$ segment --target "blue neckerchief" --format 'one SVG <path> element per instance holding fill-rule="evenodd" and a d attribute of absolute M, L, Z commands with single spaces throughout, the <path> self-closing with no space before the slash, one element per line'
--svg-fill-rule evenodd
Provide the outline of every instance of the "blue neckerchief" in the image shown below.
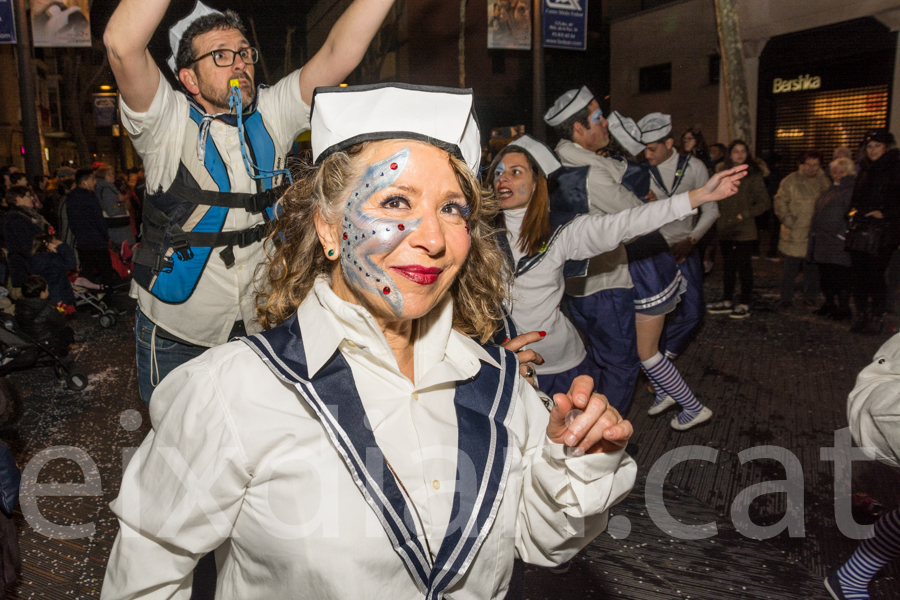
<path fill-rule="evenodd" d="M 671 189 L 666 186 L 660 172 L 656 166 L 650 166 L 649 169 L 650 174 L 657 185 L 661 189 L 666 193 L 666 197 L 671 198 L 677 191 L 686 174 L 687 165 L 691 155 L 679 154 L 677 164 L 675 176 Z"/>
<path fill-rule="evenodd" d="M 484 347 L 500 365 L 500 369 L 483 363 L 479 376 L 457 384 L 454 400 L 458 426 L 459 465 L 468 463 L 475 466 L 476 486 L 456 489 L 449 523 L 463 524 L 446 534 L 433 563 L 416 534 L 415 525 L 403 518 L 413 514 L 371 431 L 363 425 L 366 414 L 349 366 L 340 351 L 336 351 L 326 364 L 310 379 L 296 314 L 280 325 L 263 333 L 241 339 L 259 355 L 276 376 L 294 387 L 317 416 L 364 498 L 379 519 L 397 555 L 401 558 L 426 600 L 438 600 L 463 577 L 491 528 L 504 492 L 511 462 L 510 437 L 507 427 L 518 392 L 518 363 L 513 353 L 495 346 Z M 463 478 L 457 467 L 457 485 L 472 481 L 470 472 Z M 374 463 L 379 472 L 370 471 Z"/>

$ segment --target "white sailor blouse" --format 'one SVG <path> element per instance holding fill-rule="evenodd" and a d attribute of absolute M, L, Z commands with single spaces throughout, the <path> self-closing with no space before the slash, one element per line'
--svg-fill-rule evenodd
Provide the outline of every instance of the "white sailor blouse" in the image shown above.
<path fill-rule="evenodd" d="M 154 393 L 152 430 L 125 471 L 119 498 L 112 505 L 120 524 L 101 598 L 189 598 L 193 566 L 204 553 L 216 550 L 219 599 L 453 598 L 457 600 L 505 597 L 515 556 L 537 565 L 555 565 L 570 558 L 606 527 L 608 509 L 625 497 L 635 482 L 636 464 L 624 451 L 571 458 L 545 435 L 548 413 L 532 388 L 519 377 L 515 355 L 496 347 L 484 347 L 452 329 L 452 302 L 448 299 L 416 324 L 415 384 L 401 374 L 379 326 L 366 310 L 340 300 L 322 278 L 291 319 L 268 332 L 212 349 L 168 375 Z"/>

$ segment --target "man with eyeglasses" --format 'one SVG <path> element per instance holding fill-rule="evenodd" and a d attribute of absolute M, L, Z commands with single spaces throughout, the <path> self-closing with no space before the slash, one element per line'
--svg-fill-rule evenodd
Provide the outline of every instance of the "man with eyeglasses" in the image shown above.
<path fill-rule="evenodd" d="M 182 88 L 178 92 L 167 82 L 146 46 L 168 10 L 171 0 L 122 0 L 109 21 L 103 38 L 121 96 L 121 119 L 145 165 L 147 194 L 143 211 L 143 241 L 135 255 L 133 294 L 138 299 L 136 329 L 137 367 L 140 397 L 149 404 L 154 387 L 175 367 L 251 328 L 255 317 L 253 278 L 257 266 L 266 259 L 263 244 L 279 193 L 278 184 L 286 183 L 285 157 L 299 134 L 309 129 L 309 107 L 315 87 L 338 85 L 358 65 L 394 0 L 355 0 L 335 24 L 322 48 L 301 68 L 270 87 L 256 86 L 254 74 L 259 52 L 249 44 L 240 17 L 232 11 L 215 11 L 198 2 L 193 11 L 168 31 L 172 55 L 168 61 Z"/>
<path fill-rule="evenodd" d="M 590 259 L 586 276 L 570 278 L 566 283 L 567 300 L 573 321 L 586 338 L 588 352 L 602 370 L 602 378 L 597 387 L 623 415 L 631 405 L 640 364 L 637 350 L 633 285 L 624 244 L 617 249 Z M 560 140 L 556 147 L 561 163 L 566 167 L 583 168 L 587 174 L 582 186 L 586 190 L 589 209 L 592 214 L 612 214 L 642 205 L 641 201 L 621 183 L 626 169 L 625 163 L 596 154 L 610 143 L 608 123 L 592 93 L 585 86 L 570 90 L 557 99 L 544 116 L 545 122 L 554 128 Z"/>

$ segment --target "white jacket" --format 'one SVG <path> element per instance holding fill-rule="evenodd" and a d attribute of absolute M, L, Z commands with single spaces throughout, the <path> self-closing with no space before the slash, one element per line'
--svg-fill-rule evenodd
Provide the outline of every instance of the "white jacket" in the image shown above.
<path fill-rule="evenodd" d="M 889 339 L 877 352 L 872 363 L 861 371 L 854 388 L 849 395 L 847 408 L 849 425 L 854 439 L 867 455 L 895 467 L 900 467 L 900 333 Z"/>

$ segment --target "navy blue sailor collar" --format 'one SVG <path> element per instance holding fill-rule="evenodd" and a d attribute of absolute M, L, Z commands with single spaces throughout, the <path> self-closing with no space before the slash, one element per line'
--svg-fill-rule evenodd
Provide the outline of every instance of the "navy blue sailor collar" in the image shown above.
<path fill-rule="evenodd" d="M 509 448 L 513 437 L 507 428 L 515 408 L 520 380 L 515 354 L 497 346 L 484 347 L 499 366 L 483 363 L 477 376 L 457 383 L 454 398 L 458 428 L 457 481 L 470 484 L 457 486 L 449 522 L 458 525 L 448 530 L 433 560 L 420 540 L 406 496 L 395 478 L 370 429 L 361 426 L 367 417 L 350 368 L 341 351 L 335 351 L 328 362 L 312 377 L 309 371 L 297 313 L 276 328 L 242 339 L 257 354 L 279 379 L 294 387 L 302 399 L 314 411 L 364 499 L 380 522 L 393 548 L 426 600 L 441 600 L 446 592 L 463 578 L 492 527 L 505 491 L 513 453 Z M 465 477 L 460 474 L 460 466 L 466 464 L 476 467 L 467 469 Z"/>

